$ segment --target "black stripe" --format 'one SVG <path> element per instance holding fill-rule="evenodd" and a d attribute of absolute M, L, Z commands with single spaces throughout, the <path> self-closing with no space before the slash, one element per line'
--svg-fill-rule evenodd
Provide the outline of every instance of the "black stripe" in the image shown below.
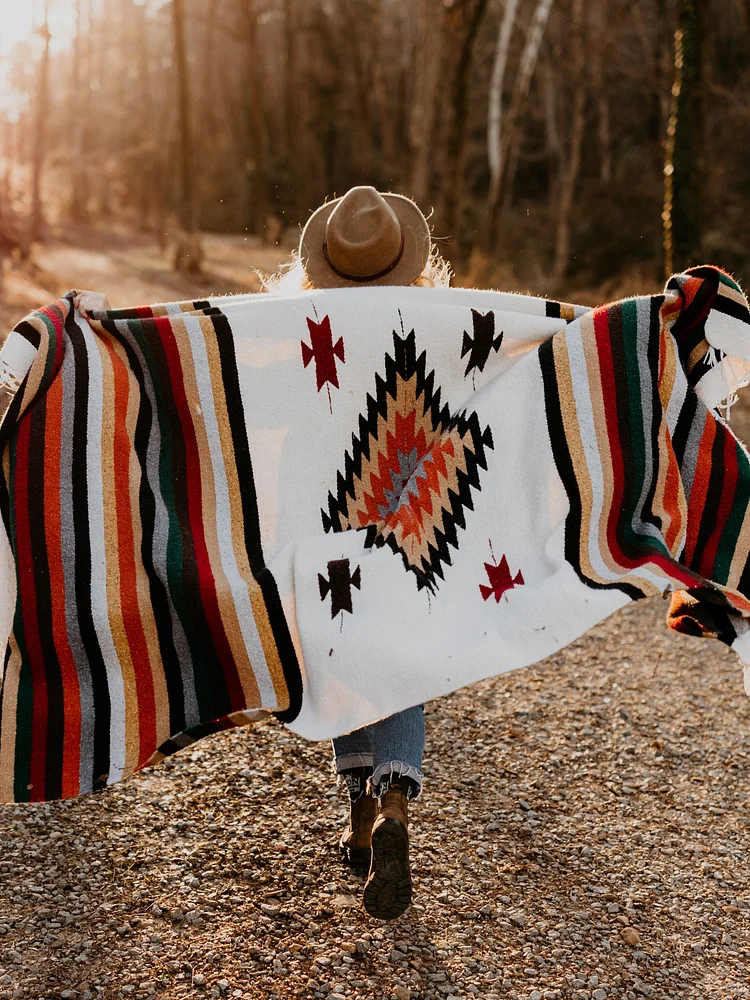
<path fill-rule="evenodd" d="M 561 303 L 547 300 L 545 303 L 545 313 L 546 317 L 557 318 L 561 318 Z"/>
<path fill-rule="evenodd" d="M 716 300 L 713 306 L 717 311 L 727 315 L 747 325 L 750 325 L 750 313 L 747 306 L 725 295 L 717 294 Z M 746 332 L 750 335 L 750 331 Z"/>
<path fill-rule="evenodd" d="M 213 322 L 220 359 L 223 383 L 240 489 L 246 547 L 251 570 L 261 588 L 290 697 L 289 709 L 274 714 L 282 723 L 292 722 L 301 710 L 303 691 L 301 672 L 275 580 L 264 564 L 257 499 L 238 374 L 232 330 L 227 317 L 222 314 L 213 318 Z"/>
<path fill-rule="evenodd" d="M 582 518 L 582 506 L 579 488 L 567 442 L 562 416 L 552 342 L 558 337 L 566 337 L 565 331 L 544 342 L 538 349 L 538 357 L 543 381 L 546 415 L 550 442 L 557 470 L 568 497 L 570 508 L 565 524 L 564 543 L 565 560 L 571 565 L 582 582 L 593 589 L 618 589 L 635 601 L 644 595 L 638 588 L 621 582 L 603 583 L 591 579 L 583 573 L 580 561 Z"/>
<path fill-rule="evenodd" d="M 700 525 L 694 551 L 694 555 L 689 567 L 699 573 L 700 562 L 709 540 L 716 527 L 721 500 L 725 475 L 724 464 L 724 452 L 725 440 L 721 425 L 717 425 L 711 452 L 711 468 L 708 487 L 703 508 L 700 514 Z"/>
<path fill-rule="evenodd" d="M 154 566 L 155 498 L 147 473 L 147 453 L 152 431 L 154 415 L 146 384 L 147 380 L 154 396 L 158 399 L 150 379 L 144 371 L 139 358 L 139 352 L 132 346 L 136 342 L 128 323 L 125 334 L 121 333 L 114 322 L 104 321 L 101 326 L 122 345 L 127 357 L 130 370 L 138 385 L 138 411 L 133 438 L 133 447 L 140 469 L 139 500 L 138 505 L 141 527 L 141 562 L 148 579 L 150 596 L 158 638 L 159 650 L 167 688 L 170 717 L 170 732 L 180 732 L 185 726 L 185 704 L 180 660 L 174 642 L 171 616 L 166 586 Z"/>
<path fill-rule="evenodd" d="M 651 455 L 651 467 L 643 471 L 648 483 L 641 516 L 641 523 L 649 523 L 662 532 L 664 528 L 661 517 L 655 513 L 653 507 L 658 479 L 657 470 L 659 459 L 659 443 L 660 429 L 664 413 L 659 391 L 658 380 L 654 375 L 659 372 L 661 335 L 661 317 L 660 312 L 663 301 L 662 297 L 652 297 L 650 309 L 646 368 L 650 376 L 647 381 L 650 390 L 652 419 L 650 427 L 643 426 L 643 434 L 650 437 Z M 642 409 L 635 419 L 643 416 Z M 638 484 L 639 491 L 642 484 Z"/>
<path fill-rule="evenodd" d="M 191 650 L 200 716 L 213 718 L 227 714 L 232 709 L 223 671 L 215 669 L 218 656 L 201 596 L 194 540 L 190 524 L 188 496 L 188 475 L 196 471 L 188 468 L 183 424 L 173 391 L 169 365 L 163 343 L 162 330 L 164 325 L 172 325 L 177 317 L 162 317 L 139 321 L 151 371 L 160 418 L 161 447 L 160 476 L 165 475 L 162 464 L 166 437 L 171 458 L 171 489 L 174 502 L 174 512 L 179 525 L 182 569 L 179 582 L 173 579 L 173 567 L 164 567 L 169 570 L 168 585 L 176 596 L 182 591 L 183 601 L 173 601 Z"/>
<path fill-rule="evenodd" d="M 6 414 L 5 418 L 0 429 L 0 457 L 4 453 L 17 423 L 20 409 L 28 376 L 23 381 L 21 387 L 13 399 Z"/>
<path fill-rule="evenodd" d="M 31 344 L 34 348 L 39 349 L 41 341 L 41 335 L 39 330 L 26 320 L 22 320 L 14 329 L 14 333 L 15 331 Z"/>
<path fill-rule="evenodd" d="M 58 798 L 62 795 L 62 772 L 65 719 L 61 669 L 54 640 L 50 572 L 45 532 L 45 506 L 44 457 L 46 437 L 46 394 L 38 398 L 29 412 L 29 457 L 27 505 L 36 606 L 36 628 L 41 649 L 42 661 L 41 667 L 45 675 L 47 691 L 47 719 L 44 792 L 41 797 L 46 800 Z"/>
<path fill-rule="evenodd" d="M 74 357 L 74 406 L 72 436 L 72 489 L 73 505 L 72 516 L 75 544 L 75 559 L 74 582 L 77 621 L 81 639 L 90 668 L 94 706 L 94 737 L 93 776 L 94 788 L 104 784 L 110 768 L 109 760 L 111 705 L 105 664 L 94 624 L 91 600 L 92 574 L 92 562 L 89 529 L 86 449 L 88 432 L 87 415 L 89 380 L 89 365 L 85 341 L 71 310 L 66 320 L 65 328 L 69 337 Z"/>
<path fill-rule="evenodd" d="M 637 559 L 642 553 L 627 535 L 626 526 L 635 529 L 632 518 L 637 493 L 642 483 L 633 482 L 634 465 L 627 364 L 624 342 L 623 321 L 623 307 L 618 304 L 607 309 L 608 338 L 612 360 L 612 375 L 614 380 L 615 406 L 618 435 L 617 440 L 609 442 L 612 452 L 619 448 L 623 467 L 621 509 L 610 513 L 615 515 L 615 536 L 622 552 L 632 559 Z"/>
<path fill-rule="evenodd" d="M 682 473 L 686 450 L 695 419 L 698 412 L 699 402 L 697 395 L 693 390 L 688 389 L 680 412 L 672 439 L 672 443 L 679 468 Z"/>

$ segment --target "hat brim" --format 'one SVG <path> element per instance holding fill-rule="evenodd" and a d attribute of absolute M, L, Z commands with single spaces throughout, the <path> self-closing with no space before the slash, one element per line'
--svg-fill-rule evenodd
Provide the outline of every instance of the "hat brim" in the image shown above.
<path fill-rule="evenodd" d="M 423 214 L 415 203 L 403 195 L 383 193 L 382 196 L 394 212 L 399 222 L 403 236 L 403 250 L 397 264 L 387 273 L 377 278 L 364 280 L 348 279 L 339 274 L 330 266 L 323 249 L 327 221 L 341 198 L 334 199 L 320 207 L 311 215 L 301 235 L 299 255 L 307 277 L 316 288 L 347 287 L 360 287 L 374 285 L 410 285 L 422 274 L 429 259 L 431 240 L 429 226 Z"/>

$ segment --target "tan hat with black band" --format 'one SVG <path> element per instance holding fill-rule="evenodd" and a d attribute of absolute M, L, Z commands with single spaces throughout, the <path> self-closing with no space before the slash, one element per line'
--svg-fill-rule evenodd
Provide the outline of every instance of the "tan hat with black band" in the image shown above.
<path fill-rule="evenodd" d="M 371 285 L 410 285 L 422 273 L 429 259 L 431 240 L 428 223 L 417 205 L 405 196 L 389 193 L 379 193 L 371 186 L 359 186 L 350 189 L 344 196 L 326 203 L 313 213 L 302 232 L 299 254 L 308 279 L 317 288 Z"/>

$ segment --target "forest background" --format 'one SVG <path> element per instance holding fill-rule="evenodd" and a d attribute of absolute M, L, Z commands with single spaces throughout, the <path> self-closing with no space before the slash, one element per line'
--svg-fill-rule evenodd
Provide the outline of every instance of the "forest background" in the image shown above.
<path fill-rule="evenodd" d="M 363 182 L 408 194 L 429 214 L 441 251 L 453 263 L 457 281 L 588 301 L 658 289 L 666 272 L 699 262 L 719 263 L 742 281 L 750 279 L 750 63 L 750 0 L 27 0 L 32 31 L 0 49 L 0 265 L 7 272 L 0 318 L 16 317 L 40 293 L 92 282 L 113 297 L 193 294 L 259 287 L 252 264 L 272 270 L 297 242 L 300 224 L 325 199 Z M 11 25 L 19 0 L 0 0 Z M 123 268 L 144 281 L 123 282 Z"/>

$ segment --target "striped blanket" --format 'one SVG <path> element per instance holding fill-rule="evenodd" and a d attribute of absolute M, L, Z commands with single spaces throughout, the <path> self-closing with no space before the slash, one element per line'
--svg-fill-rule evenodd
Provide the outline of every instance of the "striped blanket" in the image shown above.
<path fill-rule="evenodd" d="M 241 296 L 79 316 L 68 296 L 20 322 L 0 352 L 0 513 L 0 642 L 7 640 L 0 703 L 0 801 L 40 801 L 101 788 L 216 730 L 244 723 L 264 709 L 308 739 L 326 738 L 554 652 L 632 599 L 673 591 L 667 624 L 687 634 L 719 637 L 750 663 L 750 466 L 746 452 L 715 409 L 750 378 L 750 312 L 737 283 L 713 267 L 674 276 L 662 295 L 627 300 L 592 310 L 525 296 L 471 290 L 337 289 L 285 297 Z"/>

